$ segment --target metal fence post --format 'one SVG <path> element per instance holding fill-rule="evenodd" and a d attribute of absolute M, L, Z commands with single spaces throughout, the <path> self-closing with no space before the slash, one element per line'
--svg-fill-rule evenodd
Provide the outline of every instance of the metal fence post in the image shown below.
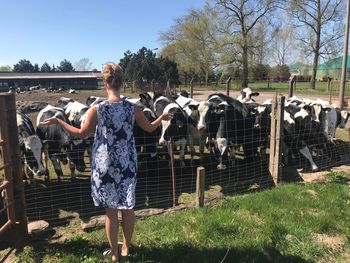
<path fill-rule="evenodd" d="M 193 98 L 193 89 L 194 83 L 194 79 L 193 76 L 190 82 L 190 98 Z"/>
<path fill-rule="evenodd" d="M 226 95 L 229 96 L 231 84 L 231 77 L 229 77 L 226 82 Z"/>

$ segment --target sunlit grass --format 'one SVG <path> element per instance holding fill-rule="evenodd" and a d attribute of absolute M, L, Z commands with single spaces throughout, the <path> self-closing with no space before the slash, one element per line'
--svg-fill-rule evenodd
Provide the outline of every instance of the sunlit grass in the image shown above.
<path fill-rule="evenodd" d="M 151 217 L 137 222 L 133 243 L 133 247 L 129 262 L 221 262 L 281 262 L 319 262 L 326 258 L 328 262 L 336 262 L 350 247 L 349 239 L 350 233 L 350 195 L 349 186 L 338 180 L 334 180 L 334 175 L 330 175 L 328 182 L 321 184 L 292 184 L 282 185 L 270 190 L 252 194 L 232 197 L 227 197 L 219 206 L 208 208 L 195 209 Z M 74 236 L 67 234 L 68 239 L 64 241 L 46 241 L 32 242 L 20 256 L 20 262 L 102 262 L 102 251 L 108 246 L 104 230 L 102 229 L 87 233 L 77 232 Z M 336 246 L 321 242 L 316 238 L 320 235 L 335 239 L 340 240 Z"/>

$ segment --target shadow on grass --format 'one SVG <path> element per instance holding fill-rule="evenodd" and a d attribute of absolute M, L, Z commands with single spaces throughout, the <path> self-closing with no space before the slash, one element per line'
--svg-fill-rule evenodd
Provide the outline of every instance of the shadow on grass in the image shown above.
<path fill-rule="evenodd" d="M 201 262 L 205 263 L 220 262 L 283 262 L 301 263 L 308 262 L 298 256 L 287 255 L 283 255 L 275 248 L 269 245 L 260 250 L 253 248 L 199 248 L 184 244 L 176 244 L 171 247 L 132 247 L 130 256 L 126 258 L 121 258 L 120 262 Z M 40 242 L 31 244 L 33 249 L 32 254 L 35 258 L 36 262 L 43 262 L 44 257 L 50 259 L 50 255 L 57 257 L 60 262 L 65 262 L 68 260 L 71 262 L 81 262 L 89 259 L 89 262 L 103 262 L 102 252 L 106 249 L 108 243 L 102 244 L 92 244 L 88 241 L 83 239 L 76 239 L 60 244 L 51 244 Z"/>

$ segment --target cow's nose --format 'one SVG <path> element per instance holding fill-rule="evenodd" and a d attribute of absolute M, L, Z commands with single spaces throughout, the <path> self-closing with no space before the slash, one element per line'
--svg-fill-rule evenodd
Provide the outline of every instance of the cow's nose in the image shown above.
<path fill-rule="evenodd" d="M 205 126 L 203 125 L 198 124 L 197 127 L 198 130 L 204 130 L 205 128 Z"/>
<path fill-rule="evenodd" d="M 260 124 L 256 124 L 255 123 L 254 128 L 261 128 Z"/>
<path fill-rule="evenodd" d="M 79 172 L 84 172 L 86 168 L 86 166 L 84 165 L 82 166 L 78 166 L 77 169 Z"/>
<path fill-rule="evenodd" d="M 163 145 L 167 144 L 167 141 L 163 138 L 161 138 L 159 141 L 160 146 L 161 145 Z"/>

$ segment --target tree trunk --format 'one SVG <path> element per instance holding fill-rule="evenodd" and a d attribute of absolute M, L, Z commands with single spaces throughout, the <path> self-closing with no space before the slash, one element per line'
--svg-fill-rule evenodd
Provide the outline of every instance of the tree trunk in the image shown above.
<path fill-rule="evenodd" d="M 314 56 L 313 63 L 312 74 L 309 87 L 310 89 L 314 90 L 315 88 L 316 77 L 318 64 L 320 49 L 320 45 L 321 27 L 321 22 L 322 20 L 320 6 L 321 5 L 320 0 L 317 1 L 318 9 L 317 27 L 316 30 L 316 39 L 314 51 Z"/>
<path fill-rule="evenodd" d="M 242 77 L 241 87 L 244 88 L 248 87 L 248 51 L 246 45 L 244 48 L 243 46 L 242 60 L 242 64 L 243 68 Z"/>

